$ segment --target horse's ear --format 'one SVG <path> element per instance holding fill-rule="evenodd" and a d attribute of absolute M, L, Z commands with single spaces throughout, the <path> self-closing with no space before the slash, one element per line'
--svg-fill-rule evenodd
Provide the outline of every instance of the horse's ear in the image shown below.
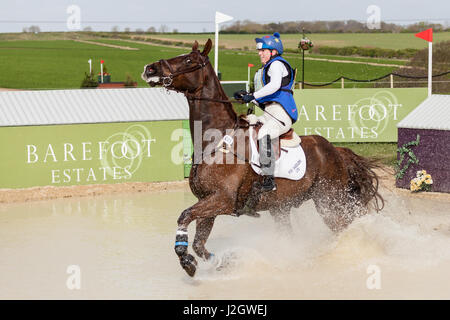
<path fill-rule="evenodd" d="M 199 45 L 197 41 L 195 41 L 193 46 L 192 49 L 193 52 L 198 51 L 198 45 Z"/>
<path fill-rule="evenodd" d="M 201 54 L 204 56 L 207 56 L 209 53 L 212 47 L 212 43 L 211 39 L 207 39 L 209 40 L 207 41 L 203 50 Z"/>

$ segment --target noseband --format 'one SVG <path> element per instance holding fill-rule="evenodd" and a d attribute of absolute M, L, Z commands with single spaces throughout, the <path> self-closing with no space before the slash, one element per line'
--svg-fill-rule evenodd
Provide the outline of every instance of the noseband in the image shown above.
<path fill-rule="evenodd" d="M 166 88 L 170 86 L 173 82 L 173 79 L 177 76 L 188 73 L 190 73 L 203 68 L 207 65 L 209 59 L 207 56 L 204 60 L 202 57 L 202 63 L 198 64 L 197 65 L 187 69 L 174 72 L 172 68 L 168 61 L 164 59 L 159 60 L 162 66 L 163 65 L 169 70 L 169 74 L 166 76 L 161 77 L 162 81 L 162 86 Z"/>

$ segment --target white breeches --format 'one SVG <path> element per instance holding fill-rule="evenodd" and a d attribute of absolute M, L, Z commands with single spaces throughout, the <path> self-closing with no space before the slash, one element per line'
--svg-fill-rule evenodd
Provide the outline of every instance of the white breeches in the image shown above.
<path fill-rule="evenodd" d="M 271 139 L 274 139 L 287 132 L 288 132 L 292 125 L 292 120 L 290 117 L 281 105 L 277 103 L 269 103 L 266 107 L 262 116 L 258 117 L 258 120 L 264 124 L 260 129 L 258 135 L 258 140 L 263 138 L 265 135 L 269 135 Z M 284 124 L 280 123 L 281 120 Z"/>

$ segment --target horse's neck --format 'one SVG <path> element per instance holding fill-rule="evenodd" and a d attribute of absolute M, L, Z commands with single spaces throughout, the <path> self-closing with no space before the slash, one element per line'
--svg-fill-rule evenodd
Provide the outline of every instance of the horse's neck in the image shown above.
<path fill-rule="evenodd" d="M 190 114 L 190 121 L 191 135 L 193 138 L 201 132 L 201 137 L 205 137 L 205 132 L 209 130 L 219 130 L 224 136 L 228 128 L 231 129 L 235 126 L 237 120 L 237 116 L 232 106 L 231 102 L 229 103 L 216 102 L 205 100 L 189 100 Z M 220 100 L 226 100 L 228 99 L 220 84 L 220 83 L 211 65 L 209 65 L 207 70 L 209 71 L 207 76 L 206 76 L 204 85 L 201 91 L 197 94 L 199 98 L 204 98 Z"/>

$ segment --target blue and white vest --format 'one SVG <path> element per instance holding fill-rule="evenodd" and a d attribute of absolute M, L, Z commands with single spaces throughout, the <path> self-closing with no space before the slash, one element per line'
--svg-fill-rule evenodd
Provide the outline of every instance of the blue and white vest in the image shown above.
<path fill-rule="evenodd" d="M 276 102 L 280 104 L 285 110 L 292 119 L 294 123 L 298 118 L 298 113 L 297 109 L 291 88 L 292 88 L 294 80 L 294 72 L 291 66 L 285 59 L 280 56 L 276 56 L 269 61 L 263 68 L 261 76 L 262 84 L 265 85 L 270 82 L 270 78 L 267 73 L 271 64 L 275 61 L 279 61 L 283 62 L 287 69 L 290 77 L 290 79 L 283 77 L 282 84 L 279 90 L 272 94 L 267 96 L 262 97 L 256 100 L 259 104 L 263 104 L 269 102 Z"/>

